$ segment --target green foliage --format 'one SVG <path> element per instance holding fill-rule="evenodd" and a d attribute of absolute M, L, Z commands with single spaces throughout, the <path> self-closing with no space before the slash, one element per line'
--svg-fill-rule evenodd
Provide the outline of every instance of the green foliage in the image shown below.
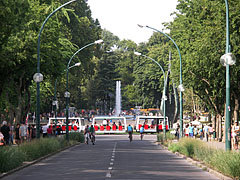
<path fill-rule="evenodd" d="M 240 154 L 237 152 L 227 151 L 227 152 L 222 150 L 210 148 L 205 145 L 202 141 L 189 138 L 183 138 L 177 143 L 173 143 L 169 146 L 169 150 L 173 152 L 178 152 L 187 156 L 187 157 L 191 157 L 198 160 L 202 161 L 206 164 L 215 169 L 228 176 L 232 177 L 236 179 L 239 179 L 240 175 L 239 164 L 240 166 Z"/>
<path fill-rule="evenodd" d="M 19 149 L 20 148 L 12 147 L 1 147 L 0 150 L 0 172 L 2 173 L 13 169 L 16 168 L 21 165 L 26 158 L 26 154 Z"/>
<path fill-rule="evenodd" d="M 24 152 L 26 155 L 26 161 L 32 161 L 39 158 L 56 151 L 61 149 L 62 147 L 63 149 L 63 143 L 64 143 L 63 139 L 51 138 L 43 138 L 45 139 L 35 140 L 34 140 L 30 143 L 26 143 L 19 146 L 20 151 Z"/>
<path fill-rule="evenodd" d="M 73 141 L 78 141 L 76 142 L 84 143 L 84 135 L 85 134 L 76 132 L 73 132 L 69 133 L 69 139 Z"/>
<path fill-rule="evenodd" d="M 0 148 L 0 172 L 2 173 L 11 170 L 20 166 L 21 166 L 24 161 L 31 161 L 35 160 L 44 156 L 58 151 L 64 148 L 77 143 L 78 142 L 84 143 L 84 135 L 81 133 L 70 133 L 69 136 L 70 141 L 68 142 L 66 141 L 64 137 L 48 138 L 43 138 L 39 140 L 33 140 L 30 142 L 22 144 L 18 146 L 8 146 Z"/>
<path fill-rule="evenodd" d="M 226 44 L 225 29 L 226 24 L 225 17 L 225 1 L 200 1 L 194 0 L 190 1 L 186 0 L 181 0 L 177 6 L 177 11 L 174 13 L 176 17 L 173 22 L 169 23 L 166 27 L 171 30 L 170 36 L 175 40 L 180 49 L 182 56 L 182 60 L 183 80 L 185 87 L 193 89 L 193 93 L 201 99 L 203 106 L 207 107 L 212 112 L 215 114 L 224 114 L 225 80 L 225 69 L 219 62 L 220 57 L 225 53 L 225 42 Z M 236 0 L 232 0 L 229 5 L 230 19 L 230 28 L 231 42 L 235 44 L 235 40 L 239 41 L 239 30 L 236 29 L 236 22 L 232 21 L 232 19 L 239 19 L 239 13 L 235 13 L 237 8 L 239 11 L 239 2 Z M 237 93 L 235 88 L 239 88 L 239 84 L 234 82 L 237 77 L 239 80 L 239 74 L 234 73 L 239 70 L 239 65 L 232 67 L 231 68 L 231 93 Z M 173 57 L 176 63 L 173 63 L 172 74 L 177 81 L 179 78 L 179 62 L 176 51 L 173 51 Z M 236 56 L 239 56 L 239 50 L 238 45 L 234 45 L 233 52 Z"/>
<path fill-rule="evenodd" d="M 159 142 L 164 145 L 168 146 L 172 141 L 173 140 L 175 139 L 175 135 L 172 135 L 169 131 L 166 133 L 166 137 L 164 139 L 164 135 L 163 132 L 162 132 L 158 134 L 157 135 L 157 142 Z"/>

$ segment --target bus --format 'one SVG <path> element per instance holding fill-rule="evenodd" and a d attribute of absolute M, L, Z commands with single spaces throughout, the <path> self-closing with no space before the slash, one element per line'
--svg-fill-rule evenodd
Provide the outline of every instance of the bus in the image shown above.
<path fill-rule="evenodd" d="M 136 119 L 136 132 L 139 132 L 142 125 L 143 127 L 144 125 L 144 132 L 149 133 L 147 132 L 152 133 L 157 132 L 157 130 L 160 131 L 164 130 L 163 129 L 163 125 L 164 117 L 162 116 L 137 116 Z M 166 130 L 170 129 L 169 128 L 168 117 L 166 117 Z"/>
<path fill-rule="evenodd" d="M 76 117 L 69 117 L 68 120 L 68 128 L 69 132 L 80 132 L 84 130 L 84 118 Z M 50 125 L 54 125 L 57 127 L 55 128 L 61 127 L 62 131 L 62 133 L 66 133 L 66 117 L 55 117 L 57 118 L 52 117 L 51 119 L 50 117 L 47 125 L 49 126 Z"/>
<path fill-rule="evenodd" d="M 94 126 L 95 132 L 96 133 L 106 133 L 104 134 L 111 133 L 125 133 L 127 129 L 126 118 L 124 117 L 106 116 L 100 116 L 98 117 L 94 117 L 92 121 L 92 125 Z"/>

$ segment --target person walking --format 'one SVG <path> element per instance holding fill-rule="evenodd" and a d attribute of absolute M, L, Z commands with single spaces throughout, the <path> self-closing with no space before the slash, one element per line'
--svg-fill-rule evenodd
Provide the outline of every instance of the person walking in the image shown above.
<path fill-rule="evenodd" d="M 192 138 L 193 138 L 194 134 L 194 126 L 193 128 L 192 124 L 191 122 L 189 128 L 188 126 L 189 132 L 189 137 Z"/>
<path fill-rule="evenodd" d="M 42 126 L 42 128 L 43 138 L 47 137 L 48 133 L 47 128 L 48 130 L 48 125 L 46 125 Z"/>
<path fill-rule="evenodd" d="M 208 142 L 209 132 L 209 126 L 207 125 L 205 125 L 203 129 L 204 135 L 205 137 L 207 142 Z"/>
<path fill-rule="evenodd" d="M 26 129 L 28 129 L 26 125 L 23 123 L 22 123 L 19 130 L 20 137 L 21 143 L 25 142 L 27 139 L 28 134 L 28 130 Z"/>
<path fill-rule="evenodd" d="M 237 150 L 238 148 L 238 135 L 240 131 L 239 127 L 237 122 L 236 121 L 232 127 L 232 138 L 233 136 L 232 140 L 232 144 L 234 149 Z"/>
<path fill-rule="evenodd" d="M 5 121 L 3 121 L 1 129 L 2 135 L 3 133 L 5 145 L 9 145 L 10 129 L 8 125 L 7 127 L 7 122 Z"/>
<path fill-rule="evenodd" d="M 15 129 L 15 142 L 18 146 L 19 145 L 21 140 L 20 137 L 20 124 L 17 124 L 16 128 Z"/>

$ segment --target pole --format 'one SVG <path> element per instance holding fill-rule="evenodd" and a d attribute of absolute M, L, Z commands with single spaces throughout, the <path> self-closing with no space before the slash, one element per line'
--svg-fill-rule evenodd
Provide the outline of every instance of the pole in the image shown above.
<path fill-rule="evenodd" d="M 225 150 L 231 150 L 231 120 L 230 103 L 230 68 L 228 63 L 226 63 L 226 107 L 225 124 Z M 230 43 L 229 26 L 229 13 L 228 0 L 225 0 L 226 12 L 226 54 L 229 53 L 230 53 Z"/>
<path fill-rule="evenodd" d="M 145 55 L 141 54 L 142 56 L 147 58 L 151 60 L 158 65 L 163 73 L 164 79 L 164 88 L 162 98 L 163 102 L 164 100 L 163 105 L 163 112 L 164 116 L 163 127 L 163 134 L 165 140 L 166 138 L 166 110 L 165 106 L 166 107 L 165 105 L 166 101 L 165 103 L 166 99 L 165 101 L 166 93 L 166 81 L 165 72 L 161 65 L 154 59 Z"/>
<path fill-rule="evenodd" d="M 97 44 L 97 41 L 94 42 L 89 44 L 88 44 L 81 48 L 73 54 L 73 55 L 70 59 L 67 65 L 66 74 L 66 90 L 65 94 L 66 102 L 66 138 L 68 142 L 69 140 L 69 133 L 68 124 L 69 112 L 68 114 L 69 108 L 69 103 L 70 93 L 68 91 L 68 74 L 70 67 L 69 67 L 72 60 L 74 56 L 80 52 L 82 50 L 94 44 Z"/>
<path fill-rule="evenodd" d="M 50 17 L 54 14 L 60 9 L 65 6 L 71 3 L 76 1 L 77 0 L 72 0 L 62 5 L 56 9 L 46 18 L 41 27 L 40 30 L 38 37 L 37 50 L 37 73 L 40 73 L 40 44 L 41 34 L 46 23 Z M 36 116 L 36 137 L 39 138 L 40 138 L 40 82 L 37 82 L 37 91 L 36 89 L 37 93 L 37 97 L 36 101 L 37 99 L 36 105 L 37 103 Z"/>
<path fill-rule="evenodd" d="M 180 85 L 182 85 L 182 61 L 181 54 L 179 48 L 173 39 L 169 36 L 163 32 L 151 27 L 147 26 L 146 27 L 148 28 L 156 31 L 159 32 L 171 40 L 177 49 L 179 55 L 180 63 Z M 182 96 L 182 92 L 180 89 L 180 138 L 184 137 L 183 136 L 183 103 Z"/>

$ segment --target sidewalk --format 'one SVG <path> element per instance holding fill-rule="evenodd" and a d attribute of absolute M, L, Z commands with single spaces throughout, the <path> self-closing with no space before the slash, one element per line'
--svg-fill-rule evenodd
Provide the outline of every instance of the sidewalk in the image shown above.
<path fill-rule="evenodd" d="M 225 150 L 225 143 L 217 141 L 218 140 L 213 140 L 206 142 L 208 141 L 204 140 L 202 141 L 205 142 L 208 146 L 209 147 L 219 149 Z"/>

